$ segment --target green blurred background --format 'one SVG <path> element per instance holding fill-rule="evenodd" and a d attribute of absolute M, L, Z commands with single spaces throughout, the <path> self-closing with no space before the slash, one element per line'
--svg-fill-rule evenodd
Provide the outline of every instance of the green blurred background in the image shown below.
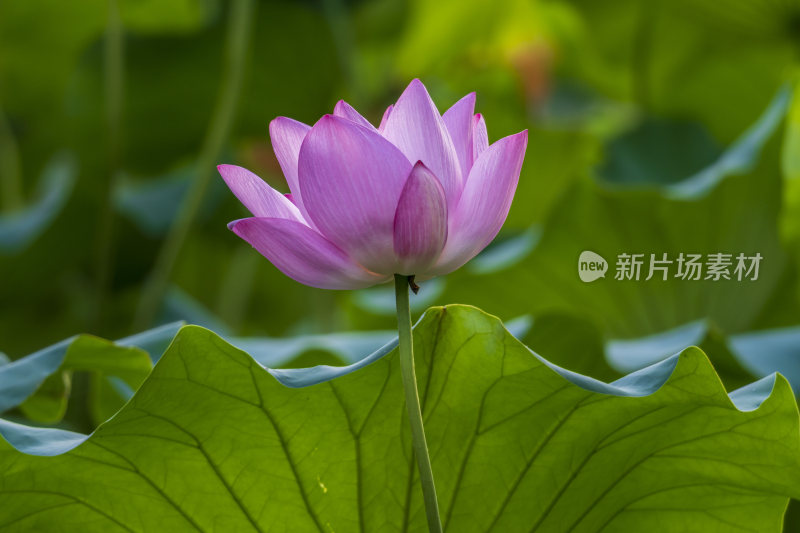
<path fill-rule="evenodd" d="M 800 41 L 800 3 L 781 0 L 474 1 L 455 0 L 419 1 L 89 0 L 81 2 L 15 0 L 0 2 L 0 347 L 12 360 L 82 331 L 113 339 L 176 319 L 201 324 L 226 335 L 289 336 L 342 331 L 391 330 L 394 326 L 391 288 L 341 293 L 311 289 L 289 280 L 225 227 L 246 213 L 214 171 L 217 163 L 236 163 L 251 169 L 279 190 L 288 190 L 269 144 L 267 123 L 280 114 L 312 124 L 342 97 L 375 122 L 414 76 L 422 79 L 442 112 L 467 92 L 475 91 L 492 140 L 528 128 L 531 136 L 517 194 L 502 235 L 480 258 L 445 279 L 425 282 L 414 303 L 417 314 L 430 304 L 471 303 L 505 320 L 528 317 L 522 336 L 535 350 L 573 369 L 607 379 L 619 374 L 605 362 L 610 340 L 644 337 L 700 320 L 707 326 L 700 341 L 723 343 L 731 334 L 800 324 L 796 272 L 800 154 L 789 98 Z M 587 285 L 576 277 L 577 257 L 583 249 L 596 251 L 612 262 L 618 253 L 761 253 L 764 257 L 758 282 L 615 281 L 612 276 Z M 750 380 L 736 369 L 731 385 Z M 307 363 L 323 360 L 325 354 L 313 353 Z"/>

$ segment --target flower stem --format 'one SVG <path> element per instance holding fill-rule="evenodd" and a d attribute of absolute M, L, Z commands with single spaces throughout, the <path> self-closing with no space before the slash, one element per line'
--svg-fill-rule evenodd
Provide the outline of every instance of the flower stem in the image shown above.
<path fill-rule="evenodd" d="M 441 533 L 442 529 L 431 464 L 426 441 L 414 367 L 413 344 L 409 300 L 409 276 L 395 274 L 395 285 L 399 340 L 399 351 L 403 384 L 408 415 L 412 433 L 413 451 L 417 461 L 422 486 L 429 531 L 433 533 Z"/>
<path fill-rule="evenodd" d="M 237 0 L 231 3 L 227 35 L 227 50 L 221 88 L 204 143 L 197 161 L 196 169 L 197 173 L 162 246 L 153 269 L 145 283 L 136 313 L 133 330 L 137 331 L 148 327 L 156 316 L 181 249 L 201 208 L 219 156 L 232 128 L 241 90 L 256 3 L 255 0 Z"/>
<path fill-rule="evenodd" d="M 19 150 L 10 124 L 0 105 L 0 211 L 6 210 L 10 212 L 23 206 L 23 197 Z"/>
<path fill-rule="evenodd" d="M 114 243 L 114 228 L 115 220 L 113 202 L 114 185 L 121 162 L 121 144 L 124 89 L 124 37 L 119 0 L 108 0 L 108 9 L 104 50 L 107 148 L 106 178 L 102 183 L 102 205 L 98 222 L 95 247 L 96 282 L 95 297 L 92 319 L 94 329 L 102 329 L 102 322 L 105 316 L 104 309 L 110 284 L 112 280 Z"/>

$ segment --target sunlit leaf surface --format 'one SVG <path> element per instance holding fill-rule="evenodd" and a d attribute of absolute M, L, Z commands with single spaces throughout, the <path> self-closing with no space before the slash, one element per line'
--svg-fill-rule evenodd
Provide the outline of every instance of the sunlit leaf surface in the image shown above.
<path fill-rule="evenodd" d="M 704 531 L 723 530 L 732 522 L 748 530 L 765 531 L 779 527 L 789 494 L 797 494 L 799 434 L 796 402 L 786 381 L 774 375 L 727 396 L 704 354 L 696 348 L 608 385 L 553 367 L 510 336 L 498 320 L 470 307 L 433 308 L 416 328 L 416 357 L 430 447 L 447 531 L 685 531 L 689 524 Z M 183 329 L 142 387 L 121 412 L 89 436 L 0 422 L 0 463 L 2 467 L 0 521 L 5 531 L 167 531 L 379 531 L 424 530 L 425 523 L 405 419 L 398 363 L 394 351 L 360 371 L 302 389 L 286 388 L 251 358 L 208 331 L 194 326 Z"/>

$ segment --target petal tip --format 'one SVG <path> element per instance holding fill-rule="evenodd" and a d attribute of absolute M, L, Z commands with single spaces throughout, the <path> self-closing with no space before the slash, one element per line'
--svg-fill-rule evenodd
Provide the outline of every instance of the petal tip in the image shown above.
<path fill-rule="evenodd" d="M 404 93 L 411 90 L 418 91 L 422 91 L 426 94 L 428 94 L 428 90 L 422 81 L 418 78 L 414 78 L 408 85 L 404 92 Z"/>
<path fill-rule="evenodd" d="M 227 228 L 238 235 L 241 234 L 235 230 L 236 226 L 240 223 L 245 219 L 239 219 L 232 221 L 227 224 Z"/>
<path fill-rule="evenodd" d="M 268 129 L 271 137 L 279 133 L 284 133 L 299 128 L 307 129 L 310 127 L 304 123 L 288 117 L 282 116 L 277 116 L 269 122 L 269 126 Z"/>
<path fill-rule="evenodd" d="M 336 115 L 328 113 L 329 114 L 324 114 L 317 122 L 315 125 L 318 124 L 324 124 L 336 122 L 342 117 L 337 117 Z"/>
<path fill-rule="evenodd" d="M 273 118 L 269 123 L 269 124 L 268 128 L 271 133 L 274 129 L 274 128 L 278 127 L 280 123 L 285 122 L 283 121 L 287 118 L 285 117 L 280 116 Z"/>
<path fill-rule="evenodd" d="M 235 182 L 237 177 L 236 170 L 242 168 L 235 165 L 227 164 L 221 164 L 217 166 L 217 170 L 223 180 L 231 188 L 231 183 Z"/>

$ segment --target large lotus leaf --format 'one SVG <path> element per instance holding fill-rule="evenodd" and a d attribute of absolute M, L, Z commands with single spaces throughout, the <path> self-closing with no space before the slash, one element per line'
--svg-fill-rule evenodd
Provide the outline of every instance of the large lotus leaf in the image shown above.
<path fill-rule="evenodd" d="M 696 348 L 608 385 L 555 367 L 517 342 L 496 319 L 470 307 L 454 306 L 430 310 L 416 327 L 415 347 L 424 416 L 445 526 L 448 531 L 687 531 L 728 531 L 732 525 L 754 531 L 779 530 L 789 494 L 798 494 L 800 437 L 796 403 L 785 379 L 774 375 L 727 396 L 705 355 Z M 141 388 L 122 410 L 90 436 L 0 422 L 1 524 L 4 531 L 424 531 L 425 519 L 405 415 L 397 355 L 394 351 L 358 372 L 301 389 L 285 387 L 254 360 L 203 328 L 188 326 L 181 331 Z"/>
<path fill-rule="evenodd" d="M 153 364 L 159 359 L 184 322 L 178 321 L 112 342 L 92 335 L 75 336 L 13 361 L 0 352 L 0 413 L 19 408 L 28 419 L 41 423 L 58 423 L 65 414 L 70 399 L 73 372 L 91 373 L 91 385 L 89 389 L 89 409 L 93 420 L 98 424 L 111 417 L 134 392 L 150 372 Z M 396 346 L 396 333 L 384 331 L 355 331 L 321 335 L 302 335 L 280 338 L 258 337 L 227 337 L 234 345 L 244 348 L 259 362 L 276 368 L 310 366 L 326 363 L 337 365 L 357 362 L 365 357 L 369 360 L 382 356 Z M 508 327 L 520 335 L 525 333 L 523 320 L 509 322 Z"/>

